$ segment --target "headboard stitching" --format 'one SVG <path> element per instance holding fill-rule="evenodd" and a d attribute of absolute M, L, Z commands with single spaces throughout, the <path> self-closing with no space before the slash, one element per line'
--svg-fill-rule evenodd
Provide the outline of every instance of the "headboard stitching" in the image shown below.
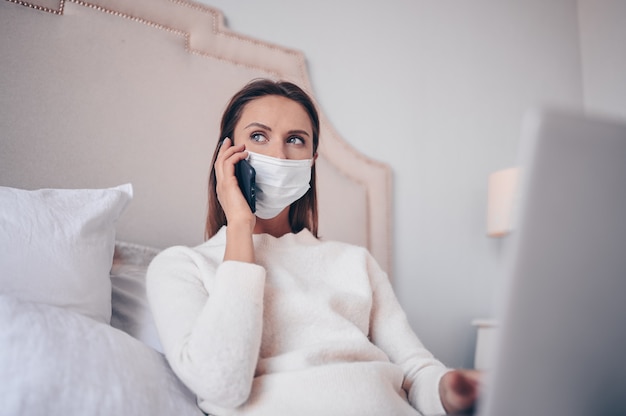
<path fill-rule="evenodd" d="M 33 9 L 50 13 L 59 15 L 63 14 L 65 0 L 59 0 L 58 9 L 54 9 L 47 7 L 27 2 L 20 0 L 7 0 L 7 1 L 23 6 L 28 7 Z"/>

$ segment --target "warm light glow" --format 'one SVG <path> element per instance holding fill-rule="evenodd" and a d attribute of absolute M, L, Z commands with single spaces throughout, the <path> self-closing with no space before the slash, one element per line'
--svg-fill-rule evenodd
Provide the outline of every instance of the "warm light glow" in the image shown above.
<path fill-rule="evenodd" d="M 513 210 L 515 202 L 519 172 L 519 168 L 509 168 L 492 173 L 489 177 L 488 182 L 488 199 L 487 222 L 487 235 L 491 237 L 502 237 L 508 234 L 513 229 Z"/>

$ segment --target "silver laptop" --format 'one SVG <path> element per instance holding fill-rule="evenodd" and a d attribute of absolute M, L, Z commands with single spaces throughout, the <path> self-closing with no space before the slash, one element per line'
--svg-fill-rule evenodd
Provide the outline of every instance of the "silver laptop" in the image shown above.
<path fill-rule="evenodd" d="M 626 122 L 583 116 L 562 111 L 554 110 L 535 113 L 526 122 L 522 138 L 522 187 L 517 220 L 507 258 L 507 270 L 499 311 L 500 325 L 496 339 L 495 354 L 477 409 L 480 416 L 589 416 L 626 415 Z"/>

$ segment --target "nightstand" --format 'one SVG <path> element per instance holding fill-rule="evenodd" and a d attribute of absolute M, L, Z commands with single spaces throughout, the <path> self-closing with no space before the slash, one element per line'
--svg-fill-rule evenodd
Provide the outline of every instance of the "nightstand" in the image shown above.
<path fill-rule="evenodd" d="M 474 361 L 474 368 L 478 370 L 486 370 L 488 367 L 493 357 L 493 346 L 495 339 L 495 335 L 497 328 L 497 322 L 492 319 L 477 319 L 472 321 L 472 325 L 476 327 L 477 333 L 475 354 Z"/>

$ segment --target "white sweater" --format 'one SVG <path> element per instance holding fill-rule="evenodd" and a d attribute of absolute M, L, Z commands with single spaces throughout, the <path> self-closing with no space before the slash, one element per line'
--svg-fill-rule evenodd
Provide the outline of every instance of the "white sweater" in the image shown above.
<path fill-rule="evenodd" d="M 366 249 L 342 243 L 317 240 L 308 230 L 276 238 L 266 234 L 253 236 L 257 264 L 223 260 L 226 233 L 223 227 L 212 239 L 195 248 L 177 246 L 165 250 L 155 258 L 148 270 L 147 284 L 148 296 L 166 356 L 174 372 L 198 397 L 198 404 L 204 412 L 215 415 L 305 416 L 310 415 L 367 416 L 418 415 L 417 409 L 425 415 L 444 414 L 438 393 L 439 380 L 447 369 L 426 350 L 412 330 L 385 274 Z"/>

